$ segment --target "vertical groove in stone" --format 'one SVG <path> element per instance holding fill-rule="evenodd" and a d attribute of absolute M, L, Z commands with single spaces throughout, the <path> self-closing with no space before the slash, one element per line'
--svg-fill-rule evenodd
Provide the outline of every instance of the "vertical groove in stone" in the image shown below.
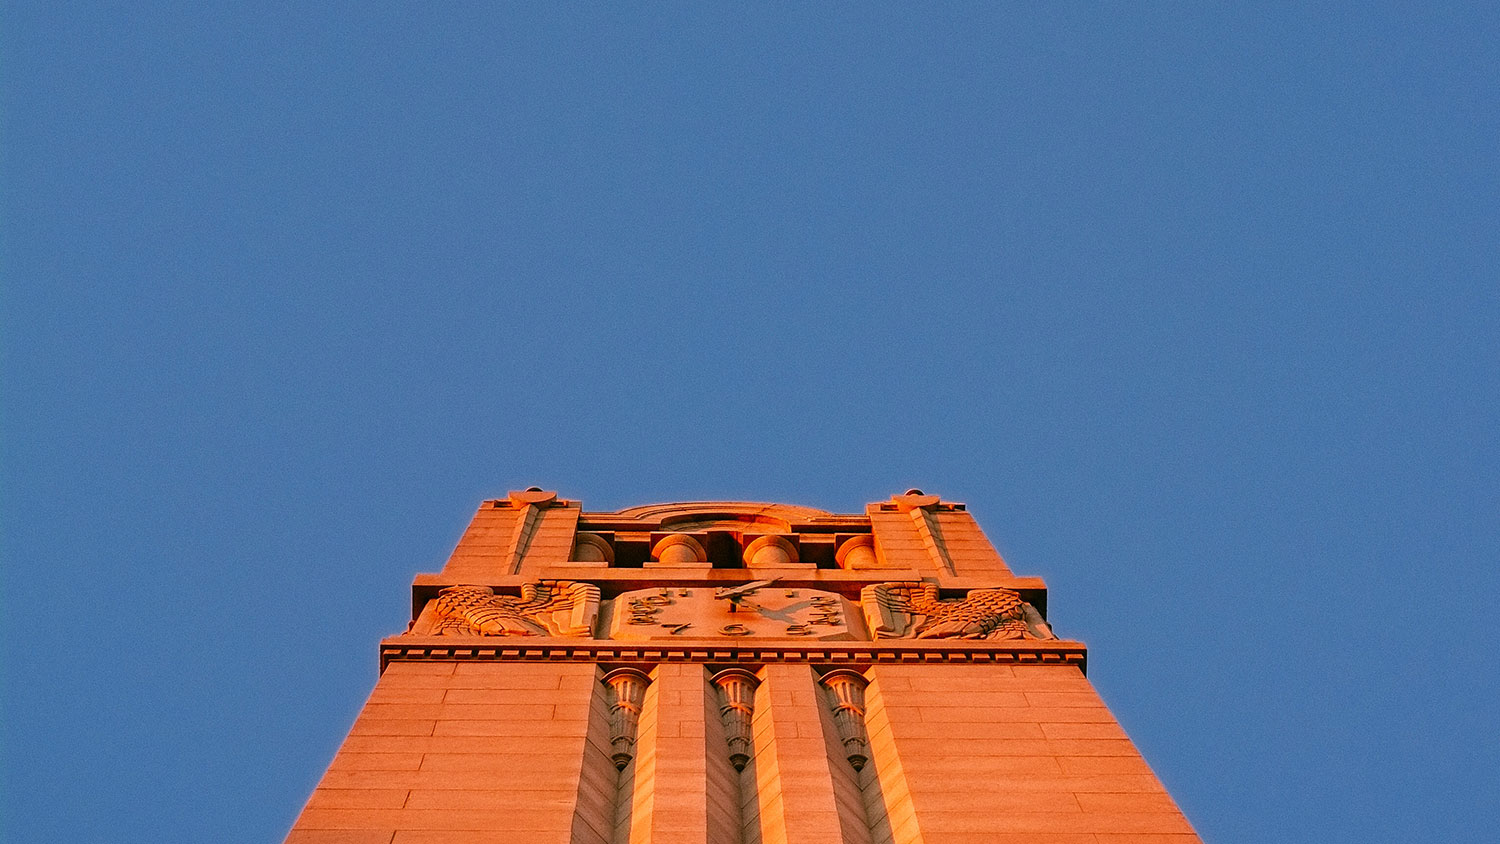
<path fill-rule="evenodd" d="M 768 664 L 762 671 L 763 680 L 755 712 L 755 789 L 763 844 L 868 844 L 869 837 L 856 786 L 851 783 L 844 790 L 846 807 L 840 807 L 840 793 L 834 763 L 850 774 L 854 773 L 841 756 L 831 758 L 825 725 L 826 704 L 812 667 L 806 665 Z"/>
<path fill-rule="evenodd" d="M 633 765 L 639 734 L 639 726 L 650 678 L 645 672 L 632 668 L 620 668 L 603 674 L 597 688 L 598 708 L 604 711 L 599 720 L 607 729 L 604 736 L 608 744 L 603 748 L 616 772 L 612 793 L 611 840 L 619 844 L 628 841 L 634 794 L 635 769 Z M 596 725 L 591 721 L 591 736 Z"/>
<path fill-rule="evenodd" d="M 778 818 L 762 815 L 762 800 L 778 784 L 776 759 L 771 744 L 774 740 L 769 722 L 771 709 L 769 703 L 770 686 L 763 682 L 756 688 L 752 732 L 754 749 L 749 763 L 741 774 L 741 833 L 744 844 L 773 844 L 784 840 L 784 831 L 768 828 L 765 824 L 775 824 Z"/>
<path fill-rule="evenodd" d="M 874 769 L 868 765 L 868 735 L 865 724 L 864 690 L 869 682 L 862 673 L 847 669 L 835 669 L 824 674 L 819 682 L 822 701 L 825 705 L 819 707 L 820 723 L 841 826 L 846 843 L 870 844 L 873 840 L 875 824 L 870 816 L 861 785 L 863 781 L 876 778 Z M 850 759 L 852 750 L 857 750 L 860 758 L 858 766 Z M 858 738 L 851 748 L 850 735 Z M 849 722 L 857 716 L 857 723 Z"/>
<path fill-rule="evenodd" d="M 723 715 L 723 697 L 718 684 L 709 678 L 706 670 L 698 670 L 703 736 L 706 755 L 702 790 L 707 802 L 707 843 L 712 844 L 746 844 L 742 828 L 741 797 L 741 770 L 731 763 L 733 748 L 739 746 L 731 743 Z M 747 706 L 753 707 L 754 684 L 759 682 L 753 674 L 735 669 L 749 675 L 750 684 L 748 692 L 741 690 L 739 699 Z M 742 710 L 736 709 L 736 718 Z"/>
<path fill-rule="evenodd" d="M 610 720 L 609 703 L 613 695 L 602 682 L 594 682 L 587 697 L 588 720 L 569 844 L 608 844 L 612 841 L 618 802 L 618 772 L 610 758 Z"/>
<path fill-rule="evenodd" d="M 752 723 L 754 750 L 751 763 L 744 773 L 745 780 L 743 806 L 745 844 L 786 844 L 788 833 L 781 791 L 782 786 L 776 732 L 772 717 L 775 711 L 769 699 L 778 687 L 773 681 L 760 684 L 756 691 L 756 704 Z"/>
<path fill-rule="evenodd" d="M 652 682 L 645 690 L 638 726 L 635 757 L 620 774 L 620 810 L 617 815 L 615 841 L 619 844 L 650 844 L 652 837 L 652 823 L 655 812 L 655 787 L 660 726 L 660 677 L 652 676 L 659 682 Z"/>
<path fill-rule="evenodd" d="M 572 554 L 580 510 L 577 506 L 560 506 L 554 505 L 537 509 L 525 546 L 520 549 L 520 557 L 516 562 L 516 572 L 523 574 L 535 573 L 539 578 L 545 576 L 541 573 L 551 566 L 566 564 Z"/>
<path fill-rule="evenodd" d="M 635 802 L 637 793 L 636 760 L 632 759 L 625 768 L 619 771 L 616 786 L 616 799 L 612 838 L 613 844 L 629 844 L 632 840 L 632 826 L 635 818 L 636 808 Z"/>
<path fill-rule="evenodd" d="M 635 759 L 624 771 L 633 774 L 629 786 L 632 792 L 628 844 L 741 844 L 738 776 L 728 760 L 727 745 L 719 712 L 719 696 L 701 664 L 665 664 L 657 667 L 643 702 Z"/>
<path fill-rule="evenodd" d="M 506 574 L 514 574 L 519 572 L 521 563 L 539 518 L 540 509 L 535 504 L 524 504 L 515 515 L 515 525 L 505 552 L 505 562 L 501 571 Z"/>
<path fill-rule="evenodd" d="M 941 530 L 932 517 L 924 508 L 913 508 L 909 514 L 923 543 L 932 559 L 938 564 L 940 571 L 953 577 L 957 572 L 942 535 Z"/>
<path fill-rule="evenodd" d="M 863 791 L 867 815 L 870 819 L 873 844 L 925 844 L 904 766 L 886 714 L 882 680 L 886 672 L 885 666 L 874 666 L 868 673 L 871 683 L 865 688 L 866 711 L 866 725 L 869 736 L 870 760 L 865 769 Z"/>

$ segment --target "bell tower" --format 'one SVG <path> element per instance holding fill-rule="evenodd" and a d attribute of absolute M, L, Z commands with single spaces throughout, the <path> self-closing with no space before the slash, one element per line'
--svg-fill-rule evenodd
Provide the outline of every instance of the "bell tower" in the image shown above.
<path fill-rule="evenodd" d="M 380 677 L 360 715 L 287 839 L 295 844 L 435 844 L 441 842 L 628 844 L 977 844 L 981 842 L 1196 842 L 1200 840 L 1085 678 L 1086 648 L 1051 628 L 1042 580 L 1012 573 L 963 505 L 912 490 L 849 515 L 790 505 L 723 501 L 662 504 L 601 513 L 535 488 L 483 503 L 441 573 L 416 576 L 410 630 L 379 643 Z"/>

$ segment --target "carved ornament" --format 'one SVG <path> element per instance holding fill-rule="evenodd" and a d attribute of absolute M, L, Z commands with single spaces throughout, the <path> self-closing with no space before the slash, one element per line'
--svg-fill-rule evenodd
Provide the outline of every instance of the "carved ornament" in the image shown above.
<path fill-rule="evenodd" d="M 755 690 L 760 682 L 755 674 L 745 669 L 731 668 L 719 672 L 712 676 L 711 680 L 720 692 L 720 711 L 729 753 L 729 760 L 736 771 L 743 771 L 753 753 L 752 728 Z"/>
<path fill-rule="evenodd" d="M 624 769 L 634 757 L 637 738 L 639 717 L 642 710 L 645 691 L 650 682 L 650 677 L 643 671 L 629 667 L 616 669 L 605 674 L 602 680 L 610 692 L 611 757 L 616 769 Z"/>
<path fill-rule="evenodd" d="M 437 635 L 462 636 L 535 636 L 590 637 L 598 614 L 600 591 L 595 585 L 571 581 L 544 580 L 522 585 L 520 597 L 496 595 L 491 587 L 472 585 L 454 586 L 441 590 L 434 602 L 436 623 L 432 632 Z"/>
<path fill-rule="evenodd" d="M 829 693 L 832 712 L 836 729 L 847 760 L 856 771 L 862 770 L 869 758 L 867 729 L 865 722 L 865 700 L 864 693 L 868 682 L 863 673 L 849 669 L 835 669 L 824 674 L 819 680 Z"/>
<path fill-rule="evenodd" d="M 872 635 L 878 639 L 928 639 L 945 638 L 998 640 L 1011 639 L 1056 639 L 1034 607 L 1023 601 L 1016 591 L 1000 588 L 970 590 L 962 600 L 940 600 L 938 586 L 928 583 L 893 582 L 866 586 L 861 593 L 861 604 Z"/>

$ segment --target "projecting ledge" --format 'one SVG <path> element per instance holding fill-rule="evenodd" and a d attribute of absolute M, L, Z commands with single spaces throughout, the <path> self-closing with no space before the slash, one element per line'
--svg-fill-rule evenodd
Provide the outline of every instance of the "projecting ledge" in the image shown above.
<path fill-rule="evenodd" d="M 791 568 L 724 569 L 698 568 L 675 570 L 669 567 L 637 568 L 606 568 L 580 564 L 576 565 L 551 565 L 535 573 L 504 575 L 482 580 L 463 580 L 465 584 L 503 588 L 543 579 L 588 581 L 600 585 L 607 593 L 662 586 L 717 586 L 737 584 L 753 580 L 774 579 L 778 586 L 789 588 L 818 588 L 857 587 L 874 583 L 933 580 L 914 569 L 864 569 L 860 570 Z M 1004 588 L 1020 591 L 1046 591 L 1045 581 L 1041 577 L 1008 575 L 992 577 L 936 577 L 941 589 Z M 458 584 L 452 576 L 439 573 L 421 573 L 414 578 L 413 589 L 434 590 Z"/>
<path fill-rule="evenodd" d="M 700 638 L 695 639 L 639 641 L 537 637 L 456 637 L 403 635 L 383 639 L 380 648 L 381 669 L 393 661 L 582 661 L 615 664 L 681 662 L 712 663 L 745 663 L 798 662 L 832 666 L 851 665 L 974 662 L 1049 665 L 1070 665 L 1086 670 L 1087 650 L 1082 642 L 1067 640 L 1005 640 L 983 641 L 952 639 L 800 642 L 783 638 L 748 639 Z"/>

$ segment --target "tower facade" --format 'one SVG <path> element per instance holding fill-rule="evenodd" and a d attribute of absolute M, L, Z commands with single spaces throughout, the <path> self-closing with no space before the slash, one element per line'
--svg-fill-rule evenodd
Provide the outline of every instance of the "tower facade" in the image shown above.
<path fill-rule="evenodd" d="M 781 504 L 697 501 L 592 513 L 552 492 L 531 489 L 483 503 L 441 573 L 416 576 L 410 628 L 380 642 L 380 678 L 346 740 L 288 836 L 296 844 L 430 844 L 452 842 L 615 844 L 907 844 L 1195 842 L 1200 840 L 1085 678 L 1086 648 L 1049 627 L 1043 581 L 1012 573 L 963 505 L 913 490 L 850 515 Z"/>

